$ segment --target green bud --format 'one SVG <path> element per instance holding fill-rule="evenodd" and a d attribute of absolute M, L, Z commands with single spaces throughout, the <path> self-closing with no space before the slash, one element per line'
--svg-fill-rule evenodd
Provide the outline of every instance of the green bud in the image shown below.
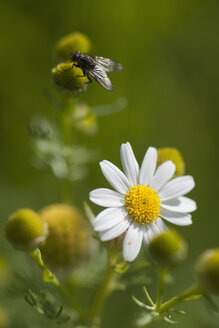
<path fill-rule="evenodd" d="M 65 63 L 61 63 L 52 69 L 52 78 L 54 83 L 56 87 L 70 94 L 77 94 L 82 92 L 85 91 L 86 81 L 86 76 L 83 76 L 83 71 L 79 68 L 75 66 L 74 67 L 72 63 L 69 62 Z"/>
<path fill-rule="evenodd" d="M 49 234 L 44 245 L 40 248 L 44 261 L 55 269 L 67 269 L 78 265 L 88 258 L 90 242 L 90 232 L 86 220 L 80 211 L 77 209 L 68 205 L 60 204 L 54 204 L 43 209 L 40 214 L 48 224 Z"/>
<path fill-rule="evenodd" d="M 187 244 L 183 238 L 181 237 L 179 233 L 172 229 L 169 229 L 155 236 L 151 241 L 149 245 L 149 253 L 151 257 L 158 265 L 165 266 L 172 266 L 177 264 L 182 261 L 186 257 L 187 253 Z"/>
<path fill-rule="evenodd" d="M 185 164 L 182 156 L 180 152 L 175 148 L 159 148 L 158 151 L 158 157 L 157 164 L 158 166 L 164 162 L 170 160 L 175 164 L 176 168 L 175 174 L 174 177 L 176 177 L 184 175 L 185 171 Z"/>
<path fill-rule="evenodd" d="M 199 258 L 196 264 L 195 268 L 198 278 L 200 286 L 207 292 L 214 294 L 219 295 L 219 248 L 215 248 L 217 249 L 210 249 L 205 251 Z"/>
<path fill-rule="evenodd" d="M 37 213 L 30 209 L 20 209 L 11 215 L 8 220 L 6 224 L 5 229 L 6 239 L 12 244 L 14 248 L 26 251 L 30 251 L 38 247 L 41 243 L 45 241 L 47 234 L 47 225 Z"/>
<path fill-rule="evenodd" d="M 87 105 L 83 103 L 80 103 L 76 105 L 76 106 L 74 114 L 75 125 L 77 129 L 86 134 L 90 135 L 94 135 L 97 131 L 98 128 L 96 116 L 93 113 L 91 108 Z"/>
<path fill-rule="evenodd" d="M 60 61 L 66 61 L 70 60 L 70 54 L 73 52 L 80 51 L 81 53 L 85 53 L 89 54 L 91 50 L 91 43 L 87 36 L 79 32 L 73 32 L 61 38 L 56 44 L 54 50 L 55 57 Z"/>

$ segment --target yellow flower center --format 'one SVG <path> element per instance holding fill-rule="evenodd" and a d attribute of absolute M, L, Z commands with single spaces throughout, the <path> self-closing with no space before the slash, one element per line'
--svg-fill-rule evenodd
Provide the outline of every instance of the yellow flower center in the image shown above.
<path fill-rule="evenodd" d="M 150 187 L 141 185 L 136 185 L 138 186 L 132 186 L 125 196 L 125 206 L 127 211 L 129 215 L 133 220 L 134 221 L 143 225 L 153 222 L 159 215 L 160 213 L 160 200 L 158 194 L 153 190 Z"/>

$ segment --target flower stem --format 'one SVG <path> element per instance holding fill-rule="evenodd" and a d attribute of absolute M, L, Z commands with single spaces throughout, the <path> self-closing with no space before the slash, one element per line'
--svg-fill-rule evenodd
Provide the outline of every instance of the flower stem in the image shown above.
<path fill-rule="evenodd" d="M 70 204 L 72 201 L 71 190 L 71 186 L 70 181 L 66 178 L 61 181 L 61 199 L 63 203 Z"/>
<path fill-rule="evenodd" d="M 154 307 L 155 305 L 147 290 L 145 286 L 143 287 L 143 291 L 147 300 L 150 305 L 150 306 Z"/>
<path fill-rule="evenodd" d="M 165 287 L 165 282 L 167 271 L 167 269 L 165 268 L 160 268 L 159 271 L 158 289 L 157 294 L 157 298 L 156 302 L 155 311 L 159 312 L 159 310 L 161 306 L 163 300 L 163 296 Z"/>
<path fill-rule="evenodd" d="M 75 302 L 72 297 L 67 290 L 63 287 L 58 279 L 54 273 L 50 271 L 51 270 L 47 267 L 42 258 L 41 253 L 39 249 L 35 249 L 35 250 L 29 253 L 29 255 L 31 258 L 40 269 L 42 272 L 42 280 L 45 282 L 53 284 L 59 291 L 68 301 L 72 308 L 80 317 L 80 319 L 83 315 L 83 314 L 81 310 L 77 304 Z"/>
<path fill-rule="evenodd" d="M 113 264 L 114 266 L 117 258 L 113 258 L 109 255 L 109 251 L 108 253 L 107 262 L 107 266 L 104 278 L 94 298 L 94 300 L 89 314 L 89 318 L 92 324 L 96 325 L 98 326 L 100 322 L 100 316 L 102 308 L 103 308 L 104 302 L 106 298 L 110 293 L 113 289 L 114 284 L 117 277 L 117 273 L 113 270 Z"/>
<path fill-rule="evenodd" d="M 181 302 L 190 297 L 194 295 L 201 294 L 202 296 L 202 291 L 199 285 L 194 285 L 187 289 L 179 295 L 172 298 L 166 302 L 161 305 L 159 309 L 159 313 L 163 313 L 164 312 Z"/>
<path fill-rule="evenodd" d="M 77 99 L 71 100 L 73 99 L 66 99 L 66 101 L 63 107 L 62 111 L 62 115 L 60 121 L 64 144 L 68 145 L 72 144 L 73 136 L 73 132 L 72 130 L 73 126 L 72 121 L 73 123 L 73 116 L 75 109 Z M 62 179 L 61 184 L 61 197 L 63 202 L 66 203 L 71 203 L 72 199 L 71 190 L 71 185 L 68 177 L 66 177 Z"/>
<path fill-rule="evenodd" d="M 71 144 L 72 142 L 73 136 L 72 132 L 73 124 L 73 117 L 77 100 L 78 99 L 74 99 L 74 102 L 72 98 L 71 99 L 67 99 L 62 110 L 62 113 L 61 126 L 64 142 L 67 144 Z"/>

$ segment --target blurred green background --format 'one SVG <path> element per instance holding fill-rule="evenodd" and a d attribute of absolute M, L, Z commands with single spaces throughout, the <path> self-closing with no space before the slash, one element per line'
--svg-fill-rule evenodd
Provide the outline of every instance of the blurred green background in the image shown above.
<path fill-rule="evenodd" d="M 128 101 L 128 107 L 117 114 L 99 119 L 99 132 L 96 136 L 86 139 L 87 146 L 100 151 L 98 160 L 107 159 L 120 166 L 119 151 L 121 142 L 130 141 L 136 154 L 137 160 L 141 161 L 148 146 L 162 147 L 167 146 L 177 147 L 182 153 L 186 162 L 186 172 L 193 175 L 196 181 L 196 188 L 190 195 L 198 203 L 198 210 L 193 214 L 194 224 L 186 228 L 178 228 L 189 242 L 190 250 L 187 262 L 175 271 L 177 285 L 169 290 L 172 295 L 194 281 L 193 263 L 198 254 L 207 248 L 218 246 L 218 233 L 219 229 L 218 210 L 218 104 L 219 48 L 218 44 L 219 26 L 218 16 L 219 4 L 217 0 L 154 1 L 136 0 L 87 1 L 83 0 L 43 1 L 12 0 L 0 2 L 0 73 L 0 146 L 0 182 L 1 204 L 0 229 L 0 252 L 7 260 L 12 271 L 28 271 L 29 266 L 24 255 L 14 251 L 4 238 L 4 224 L 9 214 L 21 207 L 30 207 L 37 210 L 48 204 L 59 201 L 59 192 L 57 183 L 51 173 L 36 170 L 30 165 L 32 156 L 27 126 L 32 116 L 39 113 L 52 117 L 54 110 L 44 94 L 51 83 L 50 71 L 54 64 L 52 53 L 55 42 L 62 36 L 73 31 L 80 31 L 88 35 L 94 44 L 96 51 L 95 55 L 107 57 L 120 61 L 124 66 L 124 71 L 110 75 L 116 91 L 110 93 L 95 82 L 90 85 L 84 97 L 90 105 L 101 105 L 115 102 L 117 98 L 126 97 Z M 108 300 L 104 317 L 104 327 L 130 327 L 130 308 L 137 310 L 130 297 L 134 290 L 124 293 L 120 292 L 115 294 Z M 179 327 L 218 327 L 218 319 L 206 310 L 202 301 L 182 305 L 188 315 L 180 319 Z M 90 173 L 87 179 L 73 186 L 77 205 L 82 206 L 83 200 L 88 200 L 88 192 L 94 188 L 107 186 L 96 161 L 90 165 Z M 16 301 L 1 297 L 1 305 L 13 307 Z M 19 304 L 24 316 L 28 310 L 28 306 L 21 297 Z M 159 328 L 168 325 L 159 323 Z"/>

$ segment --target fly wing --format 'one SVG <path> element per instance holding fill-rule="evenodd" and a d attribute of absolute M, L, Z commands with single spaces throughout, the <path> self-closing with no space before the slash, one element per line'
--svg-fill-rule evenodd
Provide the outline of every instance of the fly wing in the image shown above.
<path fill-rule="evenodd" d="M 100 83 L 108 90 L 113 91 L 113 86 L 111 82 L 103 68 L 103 67 L 97 64 L 96 65 L 93 69 L 92 68 L 89 72 L 90 75 Z"/>
<path fill-rule="evenodd" d="M 101 57 L 95 56 L 94 58 L 99 65 L 101 65 L 106 72 L 110 72 L 121 71 L 123 68 L 122 64 L 119 63 L 115 61 L 111 60 L 108 58 Z"/>

